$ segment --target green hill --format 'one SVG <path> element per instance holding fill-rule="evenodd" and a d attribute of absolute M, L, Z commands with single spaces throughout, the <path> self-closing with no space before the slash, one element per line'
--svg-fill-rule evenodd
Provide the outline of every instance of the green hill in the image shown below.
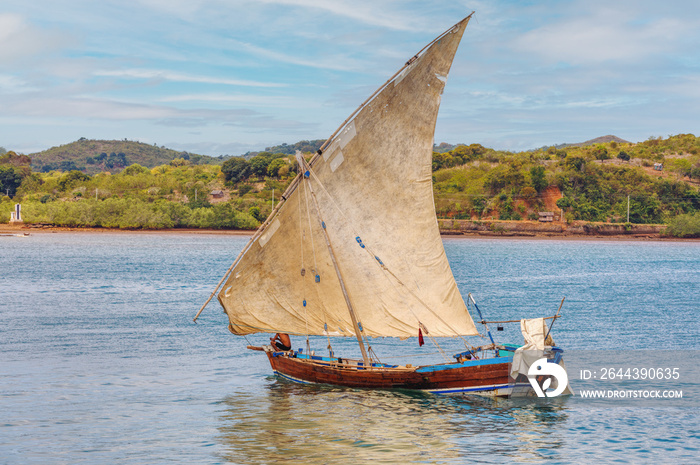
<path fill-rule="evenodd" d="M 634 144 L 612 141 L 583 147 L 549 148 L 515 153 L 495 150 L 476 144 L 458 145 L 447 152 L 433 152 L 433 182 L 436 213 L 442 219 L 538 221 L 540 212 L 553 212 L 556 219 L 564 218 L 567 222 L 622 223 L 651 224 L 667 223 L 672 234 L 687 237 L 700 234 L 700 138 L 689 133 L 653 139 Z M 221 165 L 200 164 L 209 158 L 141 144 L 83 140 L 44 152 L 60 163 L 81 160 L 93 169 L 107 168 L 110 164 L 120 172 L 88 174 L 75 170 L 31 173 L 26 156 L 9 153 L 0 157 L 0 192 L 5 191 L 9 196 L 0 196 L 0 211 L 10 211 L 15 203 L 22 202 L 25 221 L 66 226 L 92 226 L 134 228 L 192 227 L 207 228 L 254 228 L 270 214 L 273 192 L 281 193 L 295 176 L 295 162 L 292 156 L 264 151 L 250 160 L 234 157 Z M 121 171 L 114 163 L 139 163 Z M 88 164 L 87 158 L 95 152 L 101 153 Z M 290 146 L 269 147 L 276 151 Z M 157 164 L 157 169 L 143 168 Z M 182 160 L 187 155 L 191 162 Z"/>
<path fill-rule="evenodd" d="M 321 139 L 319 140 L 303 140 L 293 144 L 284 143 L 280 145 L 270 147 L 266 147 L 264 151 L 260 152 L 249 151 L 242 155 L 241 156 L 246 159 L 250 159 L 261 153 L 267 152 L 272 153 L 280 153 L 288 155 L 294 155 L 298 149 L 303 153 L 312 153 L 317 151 L 325 141 L 325 139 Z"/>
<path fill-rule="evenodd" d="M 192 164 L 219 164 L 223 163 L 223 157 L 213 157 L 185 152 L 128 140 L 93 140 L 82 138 L 78 141 L 30 154 L 33 171 L 46 172 L 59 169 L 63 171 L 80 170 L 90 174 L 106 171 L 117 172 L 135 163 L 150 168 L 170 163 L 173 159 L 186 159 Z"/>
<path fill-rule="evenodd" d="M 584 147 L 597 144 L 603 144 L 607 143 L 614 142 L 618 144 L 629 144 L 630 142 L 613 135 L 607 135 L 599 137 L 580 143 L 568 144 L 564 144 L 561 146 L 557 146 L 557 148 L 566 147 Z"/>
<path fill-rule="evenodd" d="M 629 207 L 629 222 L 634 223 L 664 223 L 679 215 L 700 212 L 700 138 L 690 134 L 679 134 L 666 139 L 652 138 L 640 143 L 620 143 L 618 138 L 607 136 L 595 140 L 609 139 L 609 142 L 568 145 L 563 149 L 553 146 L 539 150 L 515 153 L 498 151 L 475 144 L 457 147 L 447 152 L 433 154 L 433 163 L 436 210 L 439 217 L 461 219 L 538 220 L 538 212 L 551 211 L 560 217 L 563 213 L 567 221 L 626 222 Z"/>

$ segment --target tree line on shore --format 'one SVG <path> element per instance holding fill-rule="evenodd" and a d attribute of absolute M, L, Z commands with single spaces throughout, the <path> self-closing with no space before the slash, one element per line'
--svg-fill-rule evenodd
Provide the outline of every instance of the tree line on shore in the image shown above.
<path fill-rule="evenodd" d="M 664 138 L 652 138 L 637 144 L 612 142 L 562 148 L 548 147 L 532 151 L 512 153 L 485 148 L 477 144 L 459 146 L 447 152 L 433 154 L 433 177 L 438 217 L 463 219 L 537 220 L 540 211 L 551 210 L 569 222 L 576 221 L 621 223 L 627 221 L 635 223 L 673 224 L 676 219 L 698 218 L 700 207 L 700 139 L 690 133 Z M 682 235 L 690 235 L 686 226 Z"/>
<path fill-rule="evenodd" d="M 493 150 L 477 144 L 459 145 L 450 150 L 433 154 L 433 177 L 437 215 L 442 218 L 471 219 L 536 220 L 539 211 L 552 207 L 551 195 L 556 195 L 556 207 L 567 221 L 626 222 L 628 211 L 631 223 L 668 223 L 670 233 L 682 236 L 700 235 L 700 139 L 689 133 L 665 138 L 652 138 L 637 144 L 610 142 L 581 147 L 546 147 L 539 150 L 515 153 Z M 279 196 L 297 172 L 296 160 L 287 153 L 260 152 L 251 158 L 233 157 L 219 165 L 195 164 L 181 158 L 151 169 L 134 164 L 117 173 L 101 172 L 91 176 L 80 170 L 55 170 L 45 173 L 32 171 L 28 156 L 0 150 L 0 182 L 2 211 L 10 212 L 13 203 L 21 201 L 24 219 L 29 222 L 69 226 L 132 228 L 175 228 L 254 229 L 271 212 L 274 192 Z M 9 213 L 0 218 L 5 223 L 9 218 Z"/>

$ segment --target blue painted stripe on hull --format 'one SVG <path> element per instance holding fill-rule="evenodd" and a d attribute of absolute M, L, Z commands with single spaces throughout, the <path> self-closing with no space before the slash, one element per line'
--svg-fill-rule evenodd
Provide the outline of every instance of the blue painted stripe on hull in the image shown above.
<path fill-rule="evenodd" d="M 472 388 L 441 389 L 431 390 L 424 390 L 422 391 L 430 392 L 434 394 L 447 394 L 467 392 L 492 391 L 498 389 L 512 389 L 518 387 L 531 387 L 528 383 L 527 385 L 521 384 L 502 384 L 504 385 L 499 385 L 483 386 Z"/>
<path fill-rule="evenodd" d="M 502 385 L 483 386 L 472 388 L 465 388 L 447 389 L 423 390 L 429 392 L 436 394 L 445 394 L 465 392 L 489 391 L 497 389 L 501 389 L 511 387 L 507 383 Z"/>
<path fill-rule="evenodd" d="M 289 376 L 278 371 L 273 371 L 273 373 L 287 380 L 301 384 L 318 384 L 313 382 L 303 380 Z"/>
<path fill-rule="evenodd" d="M 455 369 L 473 366 L 497 364 L 512 363 L 513 357 L 498 357 L 489 359 L 469 361 L 461 363 L 457 363 L 446 365 L 433 365 L 420 367 L 415 371 L 421 373 Z"/>

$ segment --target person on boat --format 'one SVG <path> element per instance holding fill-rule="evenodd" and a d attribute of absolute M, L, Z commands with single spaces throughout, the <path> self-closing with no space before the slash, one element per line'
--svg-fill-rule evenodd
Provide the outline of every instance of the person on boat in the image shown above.
<path fill-rule="evenodd" d="M 289 335 L 285 333 L 276 333 L 274 337 L 270 338 L 270 342 L 272 346 L 282 351 L 287 351 L 291 350 L 291 341 Z"/>

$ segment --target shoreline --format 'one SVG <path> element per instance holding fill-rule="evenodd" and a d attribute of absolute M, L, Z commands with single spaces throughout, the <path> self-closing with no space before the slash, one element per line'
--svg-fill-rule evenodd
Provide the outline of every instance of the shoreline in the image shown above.
<path fill-rule="evenodd" d="M 493 233 L 489 234 L 469 233 L 453 233 L 444 231 L 440 233 L 442 238 L 469 239 L 506 239 L 529 240 L 541 240 L 545 241 L 550 240 L 591 241 L 614 241 L 621 242 L 625 241 L 634 242 L 646 241 L 647 242 L 700 242 L 700 238 L 680 238 L 671 236 L 649 235 L 620 235 L 586 234 L 586 235 L 566 233 L 534 234 L 503 234 Z"/>
<path fill-rule="evenodd" d="M 500 231 L 482 230 L 465 230 L 445 229 L 441 228 L 441 237 L 457 239 L 465 238 L 474 239 L 509 239 L 532 240 L 569 240 L 592 241 L 646 241 L 669 242 L 700 242 L 700 238 L 680 238 L 653 233 L 602 234 L 584 233 L 565 231 L 504 230 Z M 252 230 L 223 230 L 188 228 L 152 229 L 131 229 L 53 226 L 11 225 L 4 223 L 0 225 L 0 235 L 19 235 L 75 233 L 82 234 L 133 234 L 146 235 L 169 234 L 251 236 L 256 232 Z"/>
<path fill-rule="evenodd" d="M 142 234 L 146 235 L 161 234 L 199 234 L 222 235 L 252 236 L 255 230 L 222 230 L 191 228 L 148 229 L 127 229 L 113 228 L 91 227 L 76 227 L 50 226 L 32 227 L 31 225 L 15 226 L 10 226 L 6 224 L 0 224 L 0 234 L 30 234 L 73 233 L 98 234 Z"/>

